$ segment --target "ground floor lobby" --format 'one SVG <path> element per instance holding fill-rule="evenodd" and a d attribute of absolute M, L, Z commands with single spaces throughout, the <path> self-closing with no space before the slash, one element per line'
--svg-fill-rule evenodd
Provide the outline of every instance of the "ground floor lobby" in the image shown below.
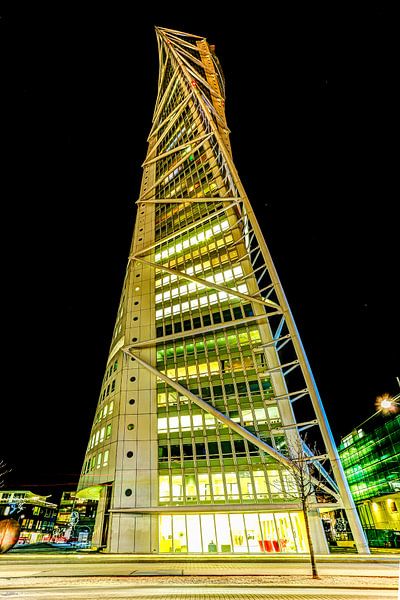
<path fill-rule="evenodd" d="M 159 553 L 204 553 L 209 554 L 232 553 L 303 553 L 308 552 L 308 547 L 303 514 L 299 512 L 278 512 L 274 513 L 188 514 L 159 515 Z"/>

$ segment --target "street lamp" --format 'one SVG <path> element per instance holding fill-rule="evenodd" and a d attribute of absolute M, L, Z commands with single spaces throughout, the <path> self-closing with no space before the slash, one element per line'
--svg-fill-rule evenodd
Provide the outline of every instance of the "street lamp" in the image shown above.
<path fill-rule="evenodd" d="M 398 413 L 400 404 L 398 401 L 400 397 L 400 394 L 393 396 L 387 393 L 377 397 L 375 405 L 378 412 L 382 412 L 383 414 Z"/>

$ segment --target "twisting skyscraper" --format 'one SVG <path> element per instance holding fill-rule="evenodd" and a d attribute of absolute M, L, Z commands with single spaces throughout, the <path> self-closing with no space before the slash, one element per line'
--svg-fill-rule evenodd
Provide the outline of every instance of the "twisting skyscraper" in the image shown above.
<path fill-rule="evenodd" d="M 332 465 L 331 475 L 325 464 L 318 469 L 325 479 L 325 501 L 330 494 L 331 503 L 310 505 L 310 524 L 316 552 L 328 552 L 320 516 L 320 507 L 345 509 L 359 552 L 368 552 L 316 386 L 282 288 L 262 234 L 233 163 L 224 107 L 225 97 L 224 78 L 213 48 L 204 38 L 167 29 L 156 28 L 160 63 L 157 98 L 137 209 L 137 215 L 128 265 L 104 378 L 80 482 L 80 495 L 100 498 L 93 543 L 114 552 L 307 552 L 307 542 L 301 508 L 288 470 L 288 449 L 306 428 L 319 433 L 320 453 Z M 312 453 L 304 443 L 304 452 Z"/>

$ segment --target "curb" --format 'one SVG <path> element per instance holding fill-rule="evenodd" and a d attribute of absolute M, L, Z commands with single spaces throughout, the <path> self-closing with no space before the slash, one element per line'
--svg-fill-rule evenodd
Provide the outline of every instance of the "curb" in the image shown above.
<path fill-rule="evenodd" d="M 263 584 L 244 584 L 242 585 L 232 585 L 231 587 L 235 589 L 257 588 L 264 589 L 277 588 L 290 590 L 291 589 L 310 589 L 311 586 L 314 590 L 323 589 L 329 589 L 370 590 L 375 591 L 394 590 L 399 590 L 398 586 L 394 587 L 384 587 L 356 586 L 348 586 L 318 585 L 312 586 L 305 584 L 294 585 L 278 584 L 273 584 L 269 585 Z M 136 585 L 135 588 L 142 589 L 163 588 L 177 587 L 182 589 L 187 588 L 194 588 L 198 589 L 211 588 L 225 588 L 229 587 L 229 584 L 158 584 L 151 585 Z M 19 586 L 0 586 L 0 591 L 43 588 L 44 587 L 51 589 L 59 589 L 59 586 L 49 585 L 45 586 L 35 585 L 30 586 L 23 585 Z M 93 586 L 94 588 L 102 586 Z"/>

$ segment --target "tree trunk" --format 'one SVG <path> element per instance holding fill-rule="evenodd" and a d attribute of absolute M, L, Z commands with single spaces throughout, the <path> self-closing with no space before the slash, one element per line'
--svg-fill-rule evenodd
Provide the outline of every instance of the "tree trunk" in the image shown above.
<path fill-rule="evenodd" d="M 312 577 L 315 579 L 319 579 L 315 558 L 314 550 L 311 535 L 308 515 L 306 503 L 303 503 L 303 510 L 304 518 L 305 522 L 306 532 L 309 548 L 312 571 Z"/>

